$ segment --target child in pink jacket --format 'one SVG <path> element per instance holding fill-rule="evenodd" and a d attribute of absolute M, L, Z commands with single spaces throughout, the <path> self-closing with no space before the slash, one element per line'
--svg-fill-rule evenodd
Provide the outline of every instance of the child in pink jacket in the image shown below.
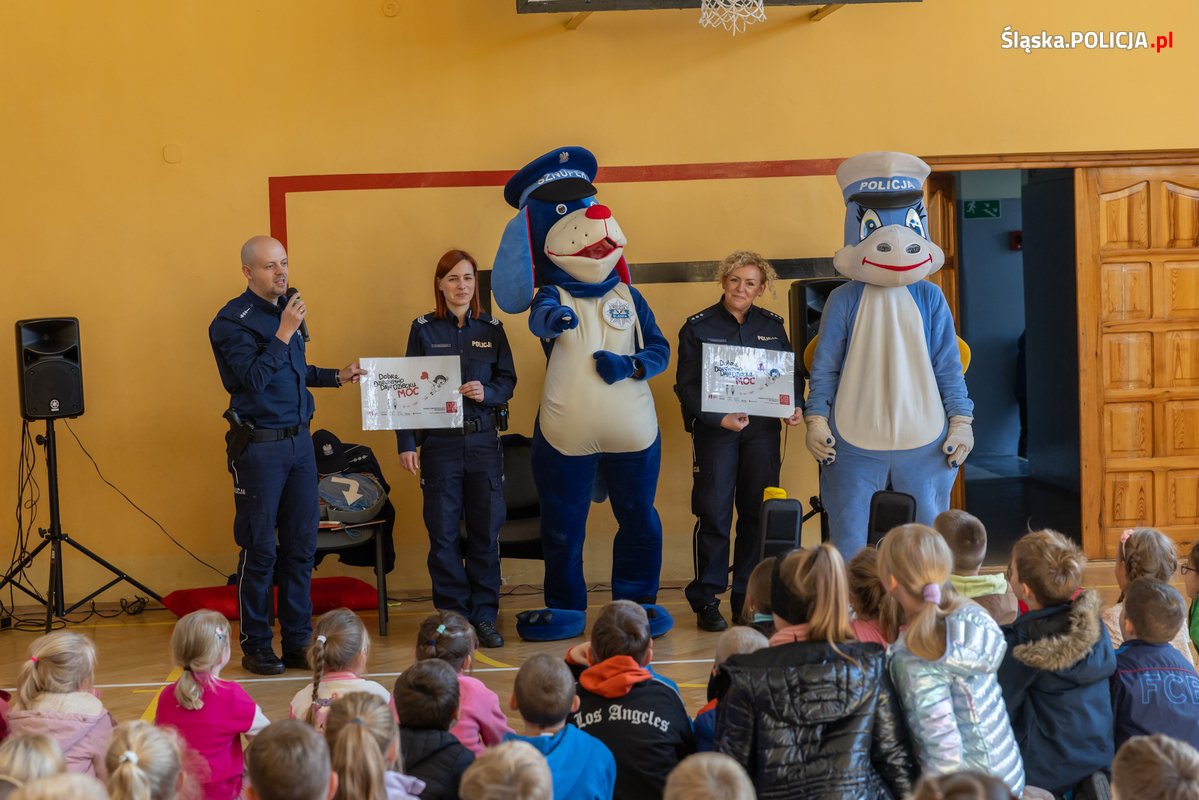
<path fill-rule="evenodd" d="M 17 682 L 17 698 L 7 718 L 11 734 L 42 733 L 56 740 L 65 758 L 67 771 L 106 779 L 105 758 L 115 722 L 92 689 L 96 659 L 94 646 L 86 636 L 66 631 L 57 631 L 38 638 L 31 643 L 28 658 L 20 667 Z"/>
<path fill-rule="evenodd" d="M 416 661 L 435 658 L 445 661 L 457 671 L 459 687 L 459 709 L 458 720 L 450 731 L 461 743 L 476 755 L 481 754 L 485 748 L 502 742 L 505 735 L 513 732 L 500 706 L 498 696 L 477 679 L 462 673 L 470 666 L 472 655 L 477 646 L 476 634 L 467 620 L 459 614 L 449 611 L 439 611 L 423 620 L 420 626 L 415 653 Z"/>

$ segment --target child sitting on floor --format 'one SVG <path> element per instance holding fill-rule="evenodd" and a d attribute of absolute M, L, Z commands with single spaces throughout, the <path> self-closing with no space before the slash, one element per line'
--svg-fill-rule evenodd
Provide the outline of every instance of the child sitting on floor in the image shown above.
<path fill-rule="evenodd" d="M 1117 750 L 1129 738 L 1140 735 L 1164 734 L 1199 747 L 1199 678 L 1194 669 L 1169 643 L 1185 615 L 1185 604 L 1180 594 L 1168 584 L 1153 578 L 1139 578 L 1130 584 L 1125 594 L 1122 625 L 1125 642 L 1116 652 L 1116 671 L 1111 680 L 1112 703 L 1114 719 L 1114 745 Z"/>
<path fill-rule="evenodd" d="M 1177 555 L 1173 541 L 1163 533 L 1153 528 L 1136 528 L 1125 530 L 1120 536 L 1115 569 L 1115 577 L 1121 592 L 1120 601 L 1103 612 L 1101 617 L 1113 647 L 1119 647 L 1123 641 L 1120 621 L 1122 609 L 1123 595 L 1130 583 L 1140 577 L 1152 577 L 1168 583 L 1173 579 L 1178 569 Z M 1188 626 L 1184 623 L 1171 639 L 1171 643 L 1194 667 L 1196 662 L 1190 646 L 1188 631 Z"/>
<path fill-rule="evenodd" d="M 716 677 L 722 664 L 732 655 L 750 653 L 768 647 L 768 638 L 753 627 L 736 626 L 722 633 L 718 640 L 713 665 L 708 682 L 708 702 L 697 714 L 693 722 L 697 751 L 707 752 L 712 750 L 715 733 L 718 699 L 716 695 Z"/>
<path fill-rule="evenodd" d="M 884 585 L 904 610 L 908 625 L 890 650 L 890 673 L 900 695 L 917 756 L 924 776 L 939 775 L 963 769 L 978 770 L 1002 779 L 1014 795 L 1024 791 L 1025 771 L 996 677 L 1005 649 L 1002 631 L 980 606 L 958 595 L 950 582 L 954 559 L 943 537 L 930 527 L 910 523 L 891 530 L 879 544 L 879 572 Z"/>
<path fill-rule="evenodd" d="M 981 567 L 986 557 L 987 547 L 987 536 L 986 529 L 978 518 L 962 510 L 951 509 L 937 515 L 932 527 L 943 536 L 953 555 L 954 565 L 951 581 L 958 594 L 976 602 L 1001 626 L 1014 621 L 1018 613 L 1017 599 L 1003 574 L 980 574 Z"/>
<path fill-rule="evenodd" d="M 688 756 L 673 770 L 667 780 L 662 800 L 755 800 L 756 796 L 753 785 L 743 767 L 730 757 L 720 753 L 704 752 Z"/>
<path fill-rule="evenodd" d="M 0 800 L 4 800 L 14 791 L 29 782 L 65 771 L 65 763 L 59 744 L 49 735 L 34 733 L 7 736 L 0 745 Z"/>
<path fill-rule="evenodd" d="M 53 737 L 61 748 L 68 772 L 106 778 L 105 756 L 115 723 L 93 690 L 96 657 L 93 643 L 86 636 L 66 631 L 56 631 L 37 638 L 29 646 L 27 659 L 21 664 L 17 679 L 17 697 L 8 718 L 10 734 L 43 733 Z"/>
<path fill-rule="evenodd" d="M 527 742 L 544 755 L 553 779 L 553 795 L 556 800 L 607 800 L 612 797 L 616 775 L 616 764 L 611 752 L 603 743 L 568 722 L 569 715 L 578 710 L 579 701 L 573 676 L 562 659 L 543 653 L 532 656 L 518 669 L 510 706 L 519 713 L 525 724 L 525 735 L 509 734 L 506 741 L 518 740 Z"/>
<path fill-rule="evenodd" d="M 756 629 L 768 638 L 774 633 L 774 623 L 770 605 L 771 579 L 776 559 L 774 556 L 769 556 L 758 563 L 752 571 L 747 583 L 746 596 L 741 617 L 741 624 Z"/>
<path fill-rule="evenodd" d="M 332 767 L 339 779 L 334 800 L 383 800 L 417 800 L 425 787 L 423 781 L 393 770 L 401 756 L 398 730 L 393 711 L 385 701 L 373 694 L 365 692 L 353 692 L 337 699 L 329 708 L 325 730 L 326 741 L 329 747 Z"/>
<path fill-rule="evenodd" d="M 156 725 L 175 727 L 192 750 L 206 761 L 207 767 L 198 777 L 205 800 L 232 800 L 241 796 L 243 777 L 242 735 L 253 736 L 265 728 L 269 722 L 258 705 L 238 683 L 221 680 L 220 673 L 230 660 L 230 626 L 225 617 L 215 611 L 199 610 L 187 614 L 176 623 L 171 638 L 172 662 L 184 672 L 175 683 L 169 685 L 159 694 L 154 721 Z"/>
<path fill-rule="evenodd" d="M 488 749 L 464 773 L 461 785 L 461 800 L 550 800 L 553 795 L 553 785 L 550 771 L 544 757 L 526 741 L 510 741 Z"/>
<path fill-rule="evenodd" d="M 1106 631 L 1099 620 L 1099 598 L 1095 590 L 1080 590 L 1086 558 L 1074 543 L 1054 530 L 1029 532 L 1013 545 L 1009 574 L 1013 590 L 1030 610 L 1002 629 L 1008 646 L 997 676 L 1018 742 L 1029 784 L 1061 795 L 1075 790 L 1080 784 L 1106 782 L 1103 772 L 1111 765 L 1113 724 L 1109 680 L 1115 670 L 1115 657 Z"/>
<path fill-rule="evenodd" d="M 772 607 L 778 629 L 767 648 L 748 654 L 731 656 L 719 669 L 715 749 L 745 766 L 759 796 L 774 798 L 871 798 L 904 797 L 912 789 L 914 765 L 897 698 L 887 674 L 885 652 L 879 644 L 855 641 L 850 625 L 847 580 L 844 564 L 837 549 L 827 542 L 812 550 L 791 552 L 778 558 L 772 582 Z"/>
<path fill-rule="evenodd" d="M 354 692 L 368 692 L 389 703 L 391 699 L 387 689 L 380 684 L 360 677 L 366 670 L 371 642 L 369 634 L 358 615 L 345 607 L 329 611 L 317 619 L 313 629 L 313 638 L 306 655 L 314 674 L 313 682 L 298 691 L 290 703 L 290 716 L 312 724 L 319 731 L 323 731 L 329 707 L 338 698 Z"/>
<path fill-rule="evenodd" d="M 156 726 L 144 721 L 124 722 L 116 728 L 106 756 L 109 795 L 114 800 L 173 800 L 177 797 L 191 796 L 190 792 L 180 791 L 187 786 L 187 777 L 183 769 L 185 746 L 174 728 Z"/>
<path fill-rule="evenodd" d="M 1195 541 L 1191 548 L 1185 563 L 1180 566 L 1183 577 L 1186 594 L 1191 600 L 1188 613 L 1187 622 L 1190 640 L 1195 647 L 1199 649 L 1199 541 Z"/>
<path fill-rule="evenodd" d="M 417 661 L 436 658 L 448 663 L 457 672 L 459 687 L 459 703 L 458 718 L 451 731 L 462 743 L 477 756 L 486 747 L 500 743 L 512 731 L 503 712 L 497 695 L 476 678 L 463 674 L 469 668 L 478 643 L 474 628 L 462 615 L 451 611 L 439 611 L 423 620 L 418 630 L 415 657 Z"/>
<path fill-rule="evenodd" d="M 572 717 L 573 724 L 605 743 L 616 759 L 617 773 L 614 796 L 615 800 L 637 800 L 660 797 L 668 773 L 684 757 L 695 751 L 695 742 L 690 721 L 676 685 L 654 674 L 649 667 L 653 650 L 647 615 L 643 607 L 628 600 L 617 600 L 604 607 L 592 627 L 589 654 L 583 655 L 577 647 L 568 656 L 568 662 L 578 676 L 579 709 Z"/>
<path fill-rule="evenodd" d="M 458 715 L 460 682 L 452 666 L 439 659 L 429 659 L 415 663 L 396 679 L 394 691 L 395 705 L 400 718 L 400 739 L 405 773 L 424 782 L 426 786 L 421 795 L 422 800 L 456 800 L 462 774 L 476 757 L 450 731 Z"/>
<path fill-rule="evenodd" d="M 885 648 L 895 639 L 899 631 L 898 615 L 895 602 L 884 592 L 878 573 L 878 550 L 873 547 L 865 547 L 852 557 L 847 566 L 847 573 L 850 605 L 853 612 L 851 627 L 858 641 L 878 643 Z"/>
<path fill-rule="evenodd" d="M 1189 745 L 1164 735 L 1133 737 L 1121 747 L 1112 764 L 1111 800 L 1192 800 L 1199 797 L 1199 752 Z"/>
<path fill-rule="evenodd" d="M 332 771 L 328 748 L 324 738 L 310 725 L 298 720 L 289 719 L 272 723 L 256 736 L 249 748 L 246 759 L 246 773 L 249 785 L 245 789 L 245 800 L 330 800 L 336 792 L 338 781 L 337 773 Z"/>

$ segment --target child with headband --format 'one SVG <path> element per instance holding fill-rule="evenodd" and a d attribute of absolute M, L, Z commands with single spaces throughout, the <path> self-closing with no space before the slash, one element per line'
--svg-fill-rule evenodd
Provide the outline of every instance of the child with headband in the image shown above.
<path fill-rule="evenodd" d="M 87 637 L 72 632 L 58 631 L 37 638 L 29 646 L 29 656 L 19 669 L 17 680 L 17 697 L 8 718 L 10 734 L 43 733 L 55 739 L 62 750 L 68 772 L 106 778 L 104 758 L 115 723 L 93 690 L 96 656 L 93 644 Z"/>
<path fill-rule="evenodd" d="M 499 744 L 507 734 L 513 733 L 501 708 L 498 696 L 477 679 L 464 674 L 471 664 L 472 655 L 477 647 L 477 639 L 473 627 L 463 616 L 451 611 L 438 611 L 423 620 L 419 628 L 415 656 L 417 661 L 435 658 L 446 662 L 458 673 L 460 714 L 450 732 L 465 746 L 478 756 L 487 747 Z"/>
<path fill-rule="evenodd" d="M 313 682 L 297 692 L 290 705 L 290 716 L 312 724 L 319 731 L 324 731 L 330 705 L 338 698 L 354 692 L 368 692 L 391 704 L 391 695 L 382 684 L 359 677 L 366 671 L 371 641 L 365 626 L 354 612 L 345 608 L 338 608 L 324 614 L 316 620 L 313 631 L 313 640 L 307 651 L 307 658 L 314 671 Z"/>
<path fill-rule="evenodd" d="M 996 676 L 1005 650 L 1004 636 L 996 622 L 977 604 L 958 595 L 952 586 L 953 556 L 942 535 L 928 526 L 910 523 L 891 530 L 878 545 L 878 569 L 883 588 L 902 606 L 908 624 L 890 650 L 890 673 L 901 700 L 923 775 L 940 775 L 964 769 L 977 770 L 1000 778 L 1015 795 L 1021 796 L 1025 785 L 1024 767 Z"/>
<path fill-rule="evenodd" d="M 220 680 L 221 671 L 230 659 L 230 627 L 228 621 L 216 611 L 199 610 L 183 616 L 176 624 L 171 637 L 172 662 L 183 671 L 178 680 L 164 688 L 158 699 L 154 722 L 158 726 L 174 726 L 193 751 L 207 762 L 207 774 L 197 776 L 206 800 L 231 800 L 241 795 L 243 777 L 242 735 L 254 736 L 269 724 L 262 710 L 238 683 Z"/>

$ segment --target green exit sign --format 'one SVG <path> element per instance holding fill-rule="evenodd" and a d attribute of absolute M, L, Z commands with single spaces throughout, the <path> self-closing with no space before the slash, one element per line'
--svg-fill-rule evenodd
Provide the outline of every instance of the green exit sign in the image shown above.
<path fill-rule="evenodd" d="M 997 199 L 995 200 L 972 200 L 964 201 L 964 219 L 999 219 L 1001 216 L 1001 201 Z"/>

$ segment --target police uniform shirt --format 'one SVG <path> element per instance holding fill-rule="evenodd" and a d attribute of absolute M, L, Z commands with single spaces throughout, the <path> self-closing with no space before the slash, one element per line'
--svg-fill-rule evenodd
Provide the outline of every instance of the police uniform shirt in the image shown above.
<path fill-rule="evenodd" d="M 484 395 L 482 403 L 463 397 L 463 421 L 490 416 L 494 409 L 510 400 L 517 380 L 512 353 L 500 321 L 484 313 L 475 318 L 468 309 L 461 328 L 452 314 L 438 319 L 432 311 L 413 320 L 405 356 L 409 357 L 458 355 L 460 359 L 462 382 L 478 381 L 483 385 Z M 396 430 L 397 444 L 400 453 L 416 450 L 416 432 L 412 430 Z"/>
<path fill-rule="evenodd" d="M 688 318 L 680 330 L 677 368 L 675 389 L 683 405 L 685 415 L 706 426 L 719 428 L 725 413 L 702 412 L 702 345 L 706 343 L 739 346 L 784 351 L 792 350 L 782 316 L 753 304 L 747 311 L 744 323 L 739 323 L 720 301 L 713 305 Z M 795 380 L 794 398 L 796 408 L 802 408 L 804 380 L 797 370 Z M 751 424 L 774 424 L 774 419 L 750 416 Z"/>
<path fill-rule="evenodd" d="M 318 368 L 306 364 L 304 338 L 296 332 L 286 344 L 276 336 L 282 312 L 277 305 L 260 297 L 248 289 L 243 294 L 232 300 L 219 311 L 209 328 L 209 335 L 222 383 L 231 396 L 231 406 L 244 420 L 253 422 L 258 428 L 277 429 L 307 424 L 314 412 L 314 398 L 306 387 L 338 387 L 338 370 Z"/>

